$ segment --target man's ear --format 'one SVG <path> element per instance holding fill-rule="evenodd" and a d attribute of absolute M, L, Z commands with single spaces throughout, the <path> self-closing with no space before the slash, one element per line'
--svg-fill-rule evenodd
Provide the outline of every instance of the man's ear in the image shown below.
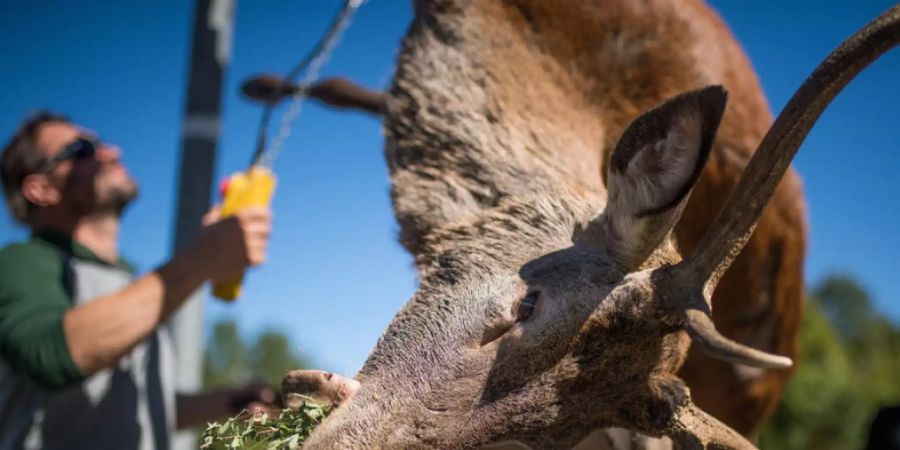
<path fill-rule="evenodd" d="M 21 186 L 21 191 L 24 198 L 30 203 L 40 207 L 52 206 L 58 203 L 61 198 L 61 193 L 59 189 L 51 183 L 47 175 L 41 174 L 29 174 L 23 180 Z"/>
<path fill-rule="evenodd" d="M 679 95 L 640 116 L 627 128 L 618 142 L 610 161 L 608 181 L 608 197 L 606 209 L 590 226 L 596 231 L 588 234 L 587 238 L 608 249 L 616 261 L 629 268 L 636 268 L 661 244 L 676 223 L 687 200 L 706 163 L 725 108 L 727 95 L 721 86 L 714 86 Z"/>

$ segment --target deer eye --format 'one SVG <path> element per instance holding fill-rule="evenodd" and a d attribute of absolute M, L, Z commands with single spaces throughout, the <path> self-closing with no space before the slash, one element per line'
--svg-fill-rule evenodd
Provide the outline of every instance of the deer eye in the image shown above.
<path fill-rule="evenodd" d="M 533 292 L 526 295 L 521 301 L 518 306 L 516 316 L 516 321 L 521 322 L 527 320 L 532 314 L 537 303 L 539 299 L 539 292 Z"/>

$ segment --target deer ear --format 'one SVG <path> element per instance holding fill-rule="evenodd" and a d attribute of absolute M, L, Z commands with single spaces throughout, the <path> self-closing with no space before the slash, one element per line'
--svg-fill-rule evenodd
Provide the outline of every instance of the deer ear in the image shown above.
<path fill-rule="evenodd" d="M 603 221 L 603 246 L 609 249 L 616 260 L 631 268 L 640 264 L 660 245 L 679 218 L 690 192 L 700 175 L 707 160 L 726 104 L 726 93 L 721 86 L 712 86 L 701 90 L 689 92 L 675 97 L 637 118 L 625 131 L 617 144 L 611 159 L 608 181 L 608 199 L 606 209 L 598 219 Z"/>

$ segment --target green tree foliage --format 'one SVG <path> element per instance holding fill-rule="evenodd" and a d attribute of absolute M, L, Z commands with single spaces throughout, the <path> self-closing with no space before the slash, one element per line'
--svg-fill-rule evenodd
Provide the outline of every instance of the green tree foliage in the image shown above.
<path fill-rule="evenodd" d="M 850 358 L 835 329 L 824 315 L 816 302 L 810 301 L 807 305 L 802 324 L 801 349 L 797 370 L 786 390 L 781 404 L 760 437 L 759 443 L 762 449 L 840 449 L 859 448 L 859 435 L 864 423 L 862 406 L 855 398 Z"/>
<path fill-rule="evenodd" d="M 236 323 L 232 320 L 222 320 L 215 324 L 206 347 L 204 362 L 204 386 L 208 388 L 225 387 L 247 382 L 253 379 L 262 379 L 275 388 L 280 387 L 282 377 L 288 370 L 306 368 L 306 364 L 292 349 L 292 344 L 284 333 L 273 330 L 262 331 L 252 342 L 247 342 L 241 337 Z"/>
<path fill-rule="evenodd" d="M 900 403 L 900 329 L 873 309 L 869 294 L 849 276 L 835 276 L 827 279 L 814 289 L 807 303 L 801 331 L 801 352 L 795 374 L 785 390 L 782 403 L 760 434 L 758 444 L 762 450 L 814 449 L 860 449 L 864 447 L 870 422 L 881 407 Z"/>
<path fill-rule="evenodd" d="M 833 325 L 844 341 L 852 340 L 857 337 L 874 318 L 878 314 L 873 311 L 869 295 L 863 288 L 850 277 L 843 275 L 835 275 L 826 279 L 814 289 L 811 295 L 815 302 L 821 306 L 821 311 Z"/>
<path fill-rule="evenodd" d="M 275 331 L 265 331 L 259 335 L 252 347 L 249 357 L 250 366 L 255 374 L 273 386 L 280 386 L 284 374 L 290 370 L 302 368 L 306 366 L 302 361 L 295 357 L 291 349 L 291 343 L 285 334 Z"/>
<path fill-rule="evenodd" d="M 238 332 L 237 325 L 234 321 L 227 320 L 217 322 L 214 326 L 213 331 L 205 347 L 203 381 L 204 387 L 211 388 L 229 386 L 247 381 L 250 377 L 250 372 L 247 360 L 247 350 Z"/>

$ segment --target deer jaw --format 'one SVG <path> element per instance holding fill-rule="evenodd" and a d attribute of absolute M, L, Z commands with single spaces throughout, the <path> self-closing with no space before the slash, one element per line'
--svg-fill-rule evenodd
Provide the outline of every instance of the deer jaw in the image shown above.
<path fill-rule="evenodd" d="M 530 242 L 511 233 L 506 239 L 461 243 L 445 250 L 423 278 L 419 291 L 393 320 L 358 376 L 363 387 L 350 403 L 335 412 L 307 443 L 308 448 L 471 448 L 501 440 L 516 440 L 540 448 L 582 437 L 598 426 L 626 426 L 659 433 L 670 420 L 678 403 L 667 396 L 677 388 L 669 385 L 686 352 L 687 338 L 662 313 L 649 289 L 651 270 L 628 274 L 593 249 L 577 245 L 551 250 L 534 242 L 527 262 L 500 260 L 472 252 L 472 245 L 504 245 L 519 250 Z M 540 296 L 530 318 L 517 322 L 517 306 L 531 292 Z M 654 261 L 671 262 L 675 255 L 660 253 Z M 626 410 L 628 419 L 617 416 Z"/>
<path fill-rule="evenodd" d="M 685 386 L 674 375 L 684 360 L 688 341 L 680 326 L 680 316 L 655 290 L 679 259 L 669 235 L 705 162 L 724 108 L 725 94 L 719 87 L 679 96 L 635 121 L 623 136 L 612 160 L 609 203 L 603 207 L 600 197 L 584 197 L 561 191 L 504 204 L 480 214 L 476 220 L 434 232 L 423 242 L 429 256 L 418 261 L 423 274 L 419 290 L 388 327 L 357 378 L 363 384 L 356 397 L 321 426 L 307 443 L 308 448 L 466 448 L 512 439 L 541 448 L 573 444 L 597 427 L 624 427 L 656 436 L 677 431 L 681 412 L 692 409 Z"/>

